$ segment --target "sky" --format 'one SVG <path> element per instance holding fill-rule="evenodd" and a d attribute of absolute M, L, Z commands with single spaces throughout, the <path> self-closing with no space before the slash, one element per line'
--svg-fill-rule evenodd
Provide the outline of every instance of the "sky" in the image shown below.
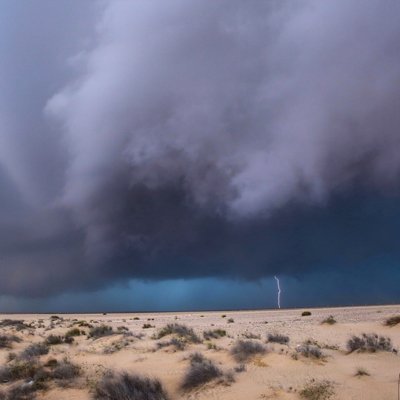
<path fill-rule="evenodd" d="M 146 0 L 40 0 L 3 0 L 0 4 L 0 311 L 147 311 L 266 308 L 277 307 L 276 275 L 282 282 L 282 307 L 295 307 L 399 302 L 400 258 L 400 26 L 398 22 L 400 3 L 396 0 L 277 1 Z"/>

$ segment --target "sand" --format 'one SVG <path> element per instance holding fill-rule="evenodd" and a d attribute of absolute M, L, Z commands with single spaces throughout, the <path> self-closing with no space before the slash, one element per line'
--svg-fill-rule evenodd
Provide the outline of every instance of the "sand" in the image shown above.
<path fill-rule="evenodd" d="M 383 400 L 397 399 L 397 383 L 400 371 L 400 357 L 395 351 L 361 352 L 347 352 L 346 343 L 351 336 L 366 333 L 373 333 L 390 337 L 395 350 L 400 346 L 400 324 L 390 328 L 383 323 L 389 317 L 400 314 L 400 306 L 381 306 L 311 309 L 312 316 L 301 316 L 303 310 L 275 310 L 163 313 L 89 314 L 59 314 L 60 320 L 51 320 L 51 315 L 0 315 L 0 319 L 20 319 L 35 327 L 18 331 L 11 327 L 0 328 L 0 334 L 16 334 L 23 342 L 13 344 L 11 349 L 0 349 L 0 364 L 6 366 L 9 352 L 18 354 L 31 343 L 42 342 L 50 334 L 63 335 L 80 320 L 95 326 L 110 325 L 116 332 L 121 325 L 128 329 L 129 334 L 117 334 L 95 339 L 83 335 L 76 337 L 72 344 L 51 345 L 49 354 L 38 357 L 43 364 L 50 358 L 61 360 L 66 357 L 81 368 L 82 376 L 62 385 L 55 381 L 48 381 L 45 389 L 35 392 L 38 399 L 54 400 L 71 399 L 81 400 L 93 398 L 93 389 L 106 370 L 126 371 L 160 379 L 171 399 L 219 399 L 223 400 L 244 399 L 300 399 L 302 389 L 309 384 L 328 381 L 334 393 L 330 398 L 335 399 Z M 216 379 L 190 391 L 182 391 L 179 386 L 190 364 L 189 357 L 196 350 L 212 361 L 224 372 L 231 372 L 234 377 L 234 382 Z M 172 345 L 158 349 L 157 342 L 166 342 L 170 337 L 155 340 L 153 336 L 168 323 L 180 323 L 192 328 L 202 339 L 203 331 L 217 328 L 226 330 L 228 336 L 187 345 L 183 351 L 177 351 Z M 264 344 L 267 350 L 265 354 L 255 356 L 245 363 L 245 372 L 234 372 L 238 364 L 229 352 L 239 338 L 246 340 L 245 336 L 254 336 L 252 340 Z M 296 350 L 307 339 L 320 347 L 323 357 L 317 359 L 305 357 Z M 279 333 L 290 337 L 289 345 L 267 343 L 267 333 Z M 320 323 L 331 314 L 337 322 L 332 325 Z M 0 390 L 6 391 L 13 385 L 22 383 L 0 383 Z M 359 368 L 365 369 L 370 375 L 354 376 Z M 150 328 L 143 329 L 143 324 L 151 324 Z M 87 333 L 90 328 L 80 327 Z"/>

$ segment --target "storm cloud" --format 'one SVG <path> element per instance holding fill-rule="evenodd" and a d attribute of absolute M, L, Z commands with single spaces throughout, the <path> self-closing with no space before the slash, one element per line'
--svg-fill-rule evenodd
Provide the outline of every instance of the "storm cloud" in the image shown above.
<path fill-rule="evenodd" d="M 267 1 L 263 2 L 227 1 L 109 1 L 89 2 L 69 1 L 2 2 L 0 37 L 0 291 L 5 294 L 39 296 L 73 290 L 95 289 L 134 278 L 155 280 L 206 277 L 223 277 L 254 280 L 276 274 L 299 276 L 312 272 L 333 270 L 358 271 L 372 259 L 383 256 L 399 262 L 400 207 L 398 203 L 400 163 L 400 26 L 398 22 L 400 3 L 396 1 Z"/>

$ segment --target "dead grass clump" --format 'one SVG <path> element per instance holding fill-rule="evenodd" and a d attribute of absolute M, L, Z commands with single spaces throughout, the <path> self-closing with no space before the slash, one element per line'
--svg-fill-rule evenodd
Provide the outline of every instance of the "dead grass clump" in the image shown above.
<path fill-rule="evenodd" d="M 181 338 L 185 339 L 187 342 L 194 343 L 200 343 L 201 341 L 198 336 L 197 336 L 193 330 L 193 329 L 181 324 L 175 323 L 173 324 L 169 324 L 164 327 L 156 334 L 154 338 L 156 339 L 160 339 L 168 335 L 170 335 L 174 334 Z"/>
<path fill-rule="evenodd" d="M 12 335 L 0 335 L 0 349 L 3 348 L 8 348 L 8 349 L 12 348 L 12 344 L 15 342 L 16 343 L 18 343 L 22 341 L 18 336 Z"/>
<path fill-rule="evenodd" d="M 333 386 L 332 382 L 326 381 L 314 382 L 314 381 L 307 384 L 299 393 L 301 398 L 308 400 L 326 400 L 332 397 L 334 393 Z"/>
<path fill-rule="evenodd" d="M 94 395 L 94 399 L 99 400 L 128 400 L 132 399 L 139 400 L 168 400 L 168 396 L 161 383 L 158 379 L 152 379 L 127 373 L 117 374 L 112 372 L 108 372 L 103 377 L 96 385 Z"/>
<path fill-rule="evenodd" d="M 267 336 L 268 342 L 281 344 L 283 345 L 287 345 L 289 342 L 289 337 L 281 334 L 275 333 L 269 333 Z"/>
<path fill-rule="evenodd" d="M 59 381 L 70 381 L 74 379 L 79 376 L 80 376 L 81 372 L 81 371 L 80 367 L 74 364 L 67 360 L 62 360 L 64 361 L 59 362 L 55 365 L 51 375 L 53 379 L 55 379 Z"/>
<path fill-rule="evenodd" d="M 215 329 L 213 330 L 204 331 L 203 333 L 203 336 L 205 340 L 216 339 L 223 337 L 225 337 L 227 334 L 226 330 L 220 329 Z"/>
<path fill-rule="evenodd" d="M 111 326 L 105 325 L 99 325 L 101 326 L 94 327 L 90 329 L 88 337 L 90 338 L 94 338 L 95 339 L 101 337 L 113 335 L 115 333 L 112 328 Z"/>
<path fill-rule="evenodd" d="M 325 319 L 321 322 L 321 324 L 325 324 L 332 325 L 336 323 L 337 322 L 333 316 L 331 315 Z"/>
<path fill-rule="evenodd" d="M 350 353 L 356 351 L 365 352 L 388 351 L 392 351 L 393 349 L 392 343 L 390 337 L 379 336 L 376 334 L 365 334 L 365 333 L 360 336 L 354 336 L 348 340 L 347 344 L 347 348 Z"/>
<path fill-rule="evenodd" d="M 194 389 L 207 383 L 217 378 L 222 377 L 223 373 L 211 360 L 207 359 L 199 353 L 194 353 L 190 359 L 190 364 L 189 368 L 186 373 L 181 384 L 181 390 L 188 391 Z"/>
<path fill-rule="evenodd" d="M 399 315 L 388 318 L 385 322 L 385 325 L 388 326 L 392 327 L 398 325 L 396 324 L 400 324 L 400 315 Z"/>
<path fill-rule="evenodd" d="M 249 340 L 238 340 L 234 345 L 231 350 L 231 354 L 237 362 L 241 363 L 246 362 L 253 357 L 258 354 L 266 354 L 266 348 L 261 343 Z"/>

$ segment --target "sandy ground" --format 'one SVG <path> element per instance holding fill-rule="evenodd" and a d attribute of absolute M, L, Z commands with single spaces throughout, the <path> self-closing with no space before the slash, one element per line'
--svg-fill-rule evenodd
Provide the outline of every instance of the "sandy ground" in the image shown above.
<path fill-rule="evenodd" d="M 80 400 L 93 398 L 93 388 L 106 370 L 127 371 L 160 379 L 171 399 L 219 399 L 223 400 L 244 399 L 301 399 L 301 390 L 311 382 L 330 381 L 334 392 L 332 399 L 376 400 L 397 399 L 397 383 L 400 371 L 400 356 L 395 352 L 359 352 L 347 353 L 346 344 L 350 336 L 365 333 L 373 333 L 390 337 L 396 350 L 400 345 L 400 324 L 390 328 L 383 323 L 389 317 L 400 314 L 400 305 L 361 307 L 311 309 L 312 316 L 301 316 L 303 310 L 275 310 L 214 312 L 101 314 L 59 314 L 60 319 L 51 320 L 51 315 L 0 315 L 0 319 L 21 319 L 33 327 L 19 331 L 12 327 L 0 327 L 0 334 L 16 334 L 23 342 L 13 344 L 11 349 L 0 349 L 0 365 L 7 365 L 9 352 L 19 353 L 31 343 L 42 342 L 49 334 L 63 335 L 82 320 L 96 327 L 103 324 L 111 326 L 116 332 L 120 326 L 126 327 L 128 334 L 117 334 L 95 339 L 83 335 L 76 337 L 72 344 L 51 345 L 49 354 L 40 356 L 40 362 L 44 363 L 51 358 L 61 360 L 66 357 L 81 368 L 82 376 L 61 387 L 55 382 L 49 382 L 46 389 L 37 392 L 37 399 L 55 400 L 70 399 Z M 245 371 L 233 373 L 235 381 L 230 383 L 214 380 L 193 390 L 184 392 L 179 388 L 190 363 L 188 359 L 193 352 L 198 351 L 211 360 L 225 372 L 233 371 L 238 365 L 229 352 L 237 340 L 249 335 L 255 337 L 251 340 L 264 344 L 268 350 L 265 354 L 256 356 L 247 362 Z M 219 329 L 226 330 L 228 336 L 195 344 L 188 344 L 184 350 L 178 352 L 172 345 L 157 349 L 157 342 L 167 341 L 168 337 L 157 340 L 153 336 L 168 323 L 183 324 L 191 328 L 202 338 L 204 330 Z M 295 351 L 306 339 L 315 342 L 321 349 L 323 357 L 319 359 L 308 358 Z M 290 337 L 289 345 L 267 343 L 267 333 L 280 333 Z M 337 322 L 331 325 L 320 323 L 332 314 Z M 365 369 L 370 376 L 354 376 L 359 367 Z M 0 390 L 6 390 L 17 383 L 0 383 Z M 82 331 L 89 332 L 89 327 L 80 327 Z M 143 328 L 143 324 L 151 324 L 150 328 Z"/>

